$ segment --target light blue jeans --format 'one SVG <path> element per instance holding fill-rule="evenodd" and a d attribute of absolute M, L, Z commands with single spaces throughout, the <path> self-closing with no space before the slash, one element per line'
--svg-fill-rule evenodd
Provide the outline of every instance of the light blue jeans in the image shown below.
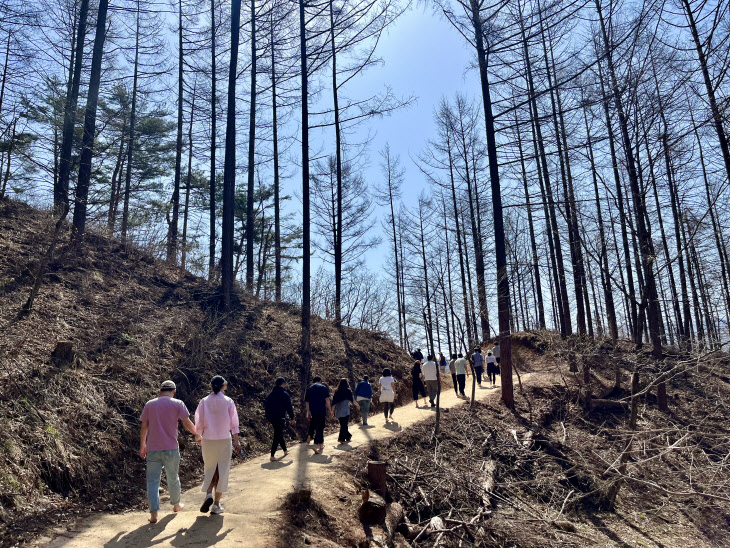
<path fill-rule="evenodd" d="M 180 502 L 181 490 L 181 485 L 178 473 L 179 469 L 180 457 L 179 450 L 161 450 L 148 452 L 146 457 L 147 467 L 147 492 L 150 509 L 150 513 L 154 513 L 159 511 L 159 489 L 162 469 L 164 468 L 166 476 L 171 505 L 176 505 Z"/>

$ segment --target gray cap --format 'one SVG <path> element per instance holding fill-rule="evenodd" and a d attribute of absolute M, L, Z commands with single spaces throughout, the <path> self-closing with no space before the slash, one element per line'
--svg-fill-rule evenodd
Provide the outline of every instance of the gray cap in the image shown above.
<path fill-rule="evenodd" d="M 161 391 L 177 390 L 176 389 L 176 384 L 171 380 L 165 380 L 161 385 Z"/>

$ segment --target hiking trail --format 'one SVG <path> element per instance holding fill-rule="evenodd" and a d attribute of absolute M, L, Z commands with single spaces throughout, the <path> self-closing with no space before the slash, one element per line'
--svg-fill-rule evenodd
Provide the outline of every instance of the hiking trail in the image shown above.
<path fill-rule="evenodd" d="M 173 513 L 166 496 L 161 506 L 158 524 L 147 523 L 149 515 L 146 511 L 131 511 L 117 514 L 101 513 L 82 519 L 71 528 L 61 527 L 30 544 L 55 548 L 135 548 L 149 546 L 173 547 L 212 546 L 262 547 L 275 546 L 280 542 L 278 520 L 282 519 L 280 508 L 285 496 L 296 489 L 307 485 L 323 482 L 338 470 L 338 457 L 376 440 L 391 437 L 414 424 L 434 416 L 434 408 L 418 407 L 412 402 L 396 408 L 392 423 L 385 427 L 382 413 L 369 416 L 369 427 L 351 423 L 352 442 L 338 447 L 336 433 L 325 437 L 325 449 L 322 455 L 315 455 L 310 445 L 295 442 L 289 445 L 289 455 L 271 463 L 267 453 L 231 468 L 228 491 L 221 500 L 226 512 L 221 515 L 202 514 L 198 510 L 204 498 L 199 485 L 182 493 L 182 502 L 186 505 L 183 512 Z M 457 398 L 447 382 L 442 389 L 440 405 L 444 410 L 469 401 Z M 476 388 L 476 400 L 500 397 L 500 388 Z M 400 400 L 410 399 L 410 394 L 399 393 Z M 532 375 L 523 373 L 522 382 L 528 381 Z M 187 466 L 184 459 L 180 467 Z"/>

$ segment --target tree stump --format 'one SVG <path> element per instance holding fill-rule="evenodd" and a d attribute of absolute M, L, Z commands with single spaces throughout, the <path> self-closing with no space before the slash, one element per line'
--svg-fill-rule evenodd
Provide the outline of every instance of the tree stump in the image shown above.
<path fill-rule="evenodd" d="M 374 487 L 375 491 L 383 497 L 385 497 L 387 492 L 387 483 L 386 479 L 387 467 L 387 463 L 383 461 L 368 461 L 368 479 L 371 485 Z"/>

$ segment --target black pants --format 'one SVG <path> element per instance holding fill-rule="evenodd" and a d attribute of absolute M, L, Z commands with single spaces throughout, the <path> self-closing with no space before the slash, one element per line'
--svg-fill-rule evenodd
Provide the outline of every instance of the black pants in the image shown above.
<path fill-rule="evenodd" d="M 413 401 L 417 401 L 420 395 L 425 398 L 426 396 L 426 391 L 423 382 L 420 378 L 413 378 L 413 387 L 412 391 L 413 395 Z"/>
<path fill-rule="evenodd" d="M 315 444 L 324 444 L 324 438 L 323 434 L 326 422 L 326 414 L 312 414 L 309 426 L 309 436 L 313 438 Z"/>
<path fill-rule="evenodd" d="M 458 397 L 459 394 L 457 380 L 457 375 L 454 373 L 451 374 L 451 375 L 455 392 Z"/>
<path fill-rule="evenodd" d="M 386 420 L 390 415 L 392 418 L 392 413 L 394 409 L 394 403 L 390 402 L 383 402 L 383 407 Z"/>
<path fill-rule="evenodd" d="M 475 367 L 475 371 L 477 382 L 477 384 L 481 385 L 482 378 L 483 372 L 483 367 Z"/>
<path fill-rule="evenodd" d="M 272 424 L 274 431 L 274 435 L 272 444 L 271 449 L 271 457 L 274 457 L 275 453 L 279 446 L 281 446 L 282 450 L 286 451 L 287 449 L 284 437 L 284 431 L 286 424 L 286 419 L 276 419 Z"/>
<path fill-rule="evenodd" d="M 458 374 L 456 375 L 458 383 L 459 391 L 461 395 L 465 395 L 465 391 L 466 375 L 464 374 Z"/>
<path fill-rule="evenodd" d="M 349 421 L 349 415 L 347 416 L 339 418 L 340 429 L 338 439 L 341 442 L 345 441 L 346 442 L 351 440 L 352 436 L 349 431 L 348 427 Z"/>

